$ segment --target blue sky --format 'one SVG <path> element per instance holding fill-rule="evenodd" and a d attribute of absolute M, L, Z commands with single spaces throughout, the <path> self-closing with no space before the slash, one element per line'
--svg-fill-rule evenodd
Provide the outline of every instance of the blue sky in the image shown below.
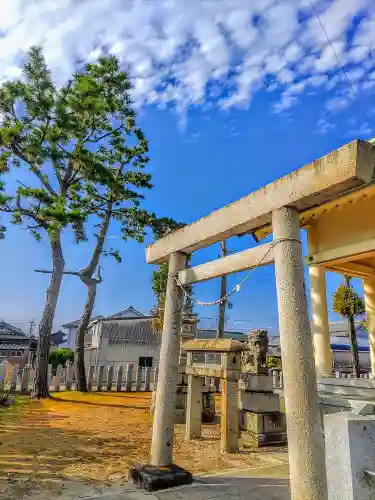
<path fill-rule="evenodd" d="M 0 22 L 0 73 L 5 77 L 17 76 L 24 51 L 33 43 L 43 44 L 57 82 L 68 77 L 76 61 L 94 57 L 105 51 L 116 53 L 133 75 L 135 101 L 141 126 L 150 142 L 150 169 L 155 188 L 148 195 L 144 205 L 161 215 L 167 215 L 184 222 L 191 222 L 228 203 L 358 137 L 366 139 L 375 135 L 375 9 L 372 0 L 315 1 L 315 5 L 358 96 L 358 101 L 337 66 L 337 62 L 307 1 L 293 0 L 183 1 L 138 2 L 111 0 L 81 4 L 72 14 L 71 1 L 30 3 L 0 0 L 0 7 L 8 13 Z M 6 240 L 0 244 L 1 265 L 0 318 L 19 324 L 33 319 L 38 323 L 49 277 L 35 273 L 33 269 L 50 266 L 48 244 L 36 242 L 21 228 L 10 228 Z M 144 245 L 119 240 L 117 228 L 112 226 L 109 244 L 122 250 L 123 262 L 120 266 L 108 259 L 103 261 L 103 283 L 99 288 L 95 313 L 111 314 L 132 304 L 143 312 L 149 311 L 154 301 L 151 289 L 151 267 L 145 263 Z M 227 325 L 231 329 L 246 329 L 263 326 L 277 332 L 277 313 L 273 266 L 256 271 L 234 298 Z M 55 326 L 80 316 L 85 298 L 85 290 L 77 278 L 68 276 L 64 279 Z M 85 264 L 90 253 L 90 245 L 75 245 L 71 234 L 67 233 L 64 240 L 66 269 L 76 269 Z M 217 299 L 220 283 L 213 281 L 196 287 L 196 297 L 203 300 Z M 198 308 L 204 326 L 214 326 L 218 308 Z M 196 252 L 194 264 L 216 258 L 219 250 L 216 246 Z M 238 251 L 255 244 L 249 236 L 229 240 L 228 248 Z M 341 278 L 329 273 L 328 298 Z M 241 277 L 237 275 L 229 278 L 229 286 L 234 286 Z M 100 12 L 107 6 L 105 23 Z"/>

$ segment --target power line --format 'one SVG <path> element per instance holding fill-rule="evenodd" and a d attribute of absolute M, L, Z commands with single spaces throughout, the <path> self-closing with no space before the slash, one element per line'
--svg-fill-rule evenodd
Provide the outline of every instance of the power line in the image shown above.
<path fill-rule="evenodd" d="M 312 0 L 310 0 L 310 4 L 320 25 L 327 40 L 338 62 L 340 70 L 345 77 L 354 95 L 357 100 L 358 107 L 362 112 L 366 120 L 372 131 L 373 129 L 372 125 L 367 115 L 365 110 L 361 104 L 358 94 L 346 71 L 334 46 L 331 40 L 328 35 L 327 31 Z"/>

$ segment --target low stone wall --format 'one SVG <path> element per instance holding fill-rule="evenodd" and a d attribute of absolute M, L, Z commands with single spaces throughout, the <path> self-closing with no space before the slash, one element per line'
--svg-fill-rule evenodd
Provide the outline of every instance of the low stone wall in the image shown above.
<path fill-rule="evenodd" d="M 359 398 L 367 400 L 375 400 L 375 380 L 362 378 L 358 379 L 352 378 L 345 378 L 323 377 L 318 380 L 318 390 L 319 394 L 327 394 L 341 396 L 347 398 Z"/>

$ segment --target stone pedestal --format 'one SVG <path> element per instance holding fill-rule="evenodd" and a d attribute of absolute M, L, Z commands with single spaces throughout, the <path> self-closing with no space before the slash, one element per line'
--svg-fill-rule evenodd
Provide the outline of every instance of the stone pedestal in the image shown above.
<path fill-rule="evenodd" d="M 202 415 L 202 391 L 204 379 L 203 378 L 195 377 L 189 375 L 188 390 L 186 410 L 186 422 L 185 435 L 187 440 L 201 437 Z"/>
<path fill-rule="evenodd" d="M 238 384 L 238 380 L 234 380 L 222 379 L 221 384 L 221 451 L 226 452 L 237 453 L 239 448 L 238 444 L 239 432 L 239 418 L 238 399 L 239 395 Z"/>
<path fill-rule="evenodd" d="M 272 444 L 285 444 L 287 440 L 285 415 L 280 412 L 280 402 L 278 394 L 273 393 L 273 383 L 271 376 L 251 373 L 246 373 L 241 375 L 239 386 L 241 390 L 239 405 L 241 412 L 240 419 L 241 437 L 245 443 L 257 446 Z"/>
<path fill-rule="evenodd" d="M 362 416 L 351 413 L 339 413 L 324 416 L 326 461 L 328 490 L 328 500 L 375 500 L 375 416 Z"/>

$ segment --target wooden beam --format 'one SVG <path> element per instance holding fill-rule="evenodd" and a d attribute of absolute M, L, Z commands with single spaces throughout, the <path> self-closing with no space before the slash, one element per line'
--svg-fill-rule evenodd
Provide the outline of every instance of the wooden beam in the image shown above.
<path fill-rule="evenodd" d="M 355 262 L 342 262 L 344 263 L 334 264 L 335 265 L 330 264 L 325 266 L 327 269 L 341 274 L 345 274 L 351 276 L 363 278 L 366 277 L 375 277 L 375 270 L 373 267 L 362 264 L 359 264 Z"/>
<path fill-rule="evenodd" d="M 319 265 L 330 263 L 330 265 L 335 265 L 354 260 L 375 255 L 375 239 L 370 239 L 368 240 L 345 246 L 321 252 L 307 256 L 305 259 L 306 264 L 310 266 Z"/>
<path fill-rule="evenodd" d="M 182 285 L 195 283 L 223 276 L 229 274 L 253 268 L 257 266 L 263 266 L 274 262 L 273 254 L 272 243 L 268 243 L 263 245 L 256 247 L 212 261 L 179 272 L 179 280 Z"/>
<path fill-rule="evenodd" d="M 148 263 L 160 264 L 167 261 L 170 254 L 176 252 L 191 253 L 196 250 L 233 236 L 252 232 L 256 229 L 271 222 L 272 212 L 284 206 L 295 206 L 299 211 L 303 211 L 323 203 L 354 188 L 370 182 L 374 171 L 375 157 L 375 147 L 365 141 L 356 140 L 315 161 L 230 204 L 187 226 L 166 236 L 146 248 L 146 259 Z"/>

